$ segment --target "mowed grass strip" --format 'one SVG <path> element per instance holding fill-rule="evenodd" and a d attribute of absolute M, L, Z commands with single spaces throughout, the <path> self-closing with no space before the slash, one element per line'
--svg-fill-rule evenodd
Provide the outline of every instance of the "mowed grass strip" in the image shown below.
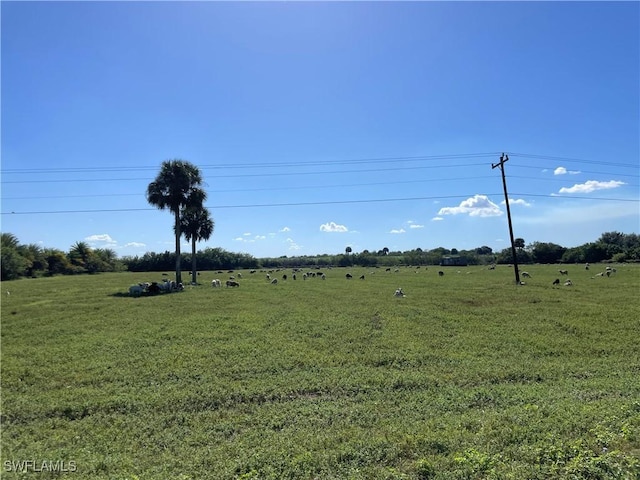
<path fill-rule="evenodd" d="M 392 478 L 612 478 L 631 479 L 640 476 L 640 336 L 639 307 L 640 267 L 621 265 L 611 277 L 594 277 L 605 266 L 569 267 L 572 287 L 551 285 L 559 275 L 556 266 L 526 266 L 531 276 L 523 287 L 514 286 L 512 269 L 505 266 L 492 271 L 482 267 L 371 269 L 322 269 L 326 276 L 293 280 L 290 269 L 270 273 L 279 283 L 272 286 L 263 272 L 242 271 L 239 288 L 211 288 L 212 278 L 227 279 L 231 273 L 201 272 L 198 286 L 187 286 L 184 292 L 134 299 L 127 295 L 129 284 L 162 279 L 159 273 L 124 273 L 22 280 L 2 284 L 2 478 L 24 478 L 25 474 L 7 469 L 7 461 L 75 461 L 76 472 L 30 472 L 36 478 L 156 479 L 251 478 L 387 479 Z M 392 296 L 398 286 L 407 294 L 403 299 Z"/>

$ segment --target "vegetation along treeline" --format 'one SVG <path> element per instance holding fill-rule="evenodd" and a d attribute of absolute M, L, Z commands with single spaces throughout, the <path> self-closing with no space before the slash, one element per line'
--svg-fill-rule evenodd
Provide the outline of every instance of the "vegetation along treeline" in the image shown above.
<path fill-rule="evenodd" d="M 1 233 L 1 250 L 2 280 L 63 274 L 70 274 L 127 271 L 172 271 L 176 265 L 176 253 L 167 251 L 160 253 L 148 252 L 141 256 L 127 256 L 119 257 L 112 248 L 91 248 L 86 242 L 80 241 L 73 244 L 68 252 L 35 244 L 21 244 L 16 236 L 10 233 Z M 390 251 L 386 248 L 376 251 L 349 252 L 314 256 L 284 256 L 272 258 L 256 258 L 249 254 L 229 252 L 221 248 L 206 248 L 196 252 L 198 270 L 239 269 L 308 266 L 358 266 L 367 267 L 405 265 L 440 265 L 445 256 L 461 256 L 470 265 L 507 264 L 512 262 L 512 253 L 510 247 L 495 253 L 488 245 L 469 250 L 448 249 L 441 247 L 429 250 L 418 248 L 408 251 Z M 605 232 L 595 241 L 576 247 L 568 248 L 552 243 L 536 242 L 526 245 L 523 239 L 515 239 L 518 264 L 548 263 L 640 262 L 640 235 L 633 233 Z M 192 253 L 180 253 L 180 268 L 185 269 L 192 265 L 195 242 L 192 243 Z"/>
<path fill-rule="evenodd" d="M 201 172 L 197 166 L 185 160 L 176 159 L 163 161 L 156 177 L 146 188 L 147 202 L 161 210 L 167 210 L 173 215 L 173 230 L 175 237 L 175 252 L 146 253 L 141 257 L 136 256 L 119 258 L 113 249 L 93 249 L 85 242 L 76 242 L 67 254 L 60 250 L 43 248 L 36 244 L 20 245 L 17 237 L 9 233 L 2 234 L 2 280 L 48 275 L 123 271 L 167 271 L 175 268 L 176 282 L 182 282 L 181 272 L 187 265 L 191 264 L 191 282 L 197 283 L 197 265 L 202 271 L 225 269 L 271 267 L 326 266 L 331 265 L 368 267 L 402 265 L 471 265 L 495 263 L 511 263 L 514 255 L 509 247 L 495 254 L 489 246 L 482 246 L 472 250 L 447 249 L 442 247 L 426 251 L 419 248 L 403 252 L 392 252 L 386 247 L 376 252 L 364 251 L 355 254 L 348 245 L 344 254 L 332 255 L 282 257 L 257 259 L 248 254 L 228 252 L 219 248 L 207 248 L 200 252 L 196 252 L 196 243 L 210 239 L 216 225 L 204 203 L 207 197 Z M 640 238 L 638 234 L 625 234 L 617 232 L 606 232 L 597 241 L 573 248 L 567 248 L 551 243 L 535 242 L 527 247 L 523 238 L 514 239 L 518 264 L 540 263 L 619 262 L 640 260 Z M 180 239 L 184 236 L 191 244 L 191 255 L 182 255 Z M 444 262 L 446 256 L 454 258 Z"/>

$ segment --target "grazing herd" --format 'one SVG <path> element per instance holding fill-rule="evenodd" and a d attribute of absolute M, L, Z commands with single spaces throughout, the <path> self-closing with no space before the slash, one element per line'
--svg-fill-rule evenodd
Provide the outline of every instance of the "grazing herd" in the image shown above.
<path fill-rule="evenodd" d="M 155 295 L 183 291 L 185 285 L 164 278 L 161 282 L 144 282 L 129 286 L 129 296 L 138 297 L 145 295 Z M 281 281 L 286 282 L 290 279 L 296 281 L 299 276 L 305 281 L 309 278 L 319 278 L 326 281 L 327 275 L 323 272 L 294 268 L 289 276 L 285 273 L 279 275 L 280 269 L 265 271 L 265 280 L 272 285 L 278 285 L 279 281 L 276 275 L 280 276 Z M 224 282 L 225 287 L 230 288 L 240 287 L 239 279 L 242 279 L 242 273 L 239 272 L 229 276 Z M 610 277 L 618 272 L 615 267 L 607 266 L 604 270 L 590 277 L 592 279 L 603 277 Z M 569 287 L 574 285 L 573 281 L 568 278 L 564 281 L 556 277 L 551 286 L 563 285 Z M 211 281 L 212 288 L 222 288 L 223 280 L 216 278 Z M 533 275 L 527 271 L 520 271 L 520 276 L 524 279 L 532 279 Z M 405 297 L 403 290 L 399 288 L 395 290 L 394 297 Z M 569 275 L 568 269 L 558 269 L 560 277 Z M 352 280 L 353 273 L 345 273 L 346 280 Z M 444 277 L 445 273 L 442 269 L 436 272 L 439 277 Z M 489 265 L 488 270 L 496 270 L 496 265 Z M 365 280 L 365 275 L 361 274 L 358 279 Z M 249 274 L 255 274 L 257 270 L 250 270 Z M 385 272 L 392 272 L 392 268 L 387 268 Z M 376 271 L 370 271 L 368 275 L 373 275 Z M 589 264 L 586 264 L 585 269 L 589 271 Z M 525 285 L 525 281 L 521 281 L 519 285 Z M 227 273 L 235 273 L 230 269 Z M 400 272 L 397 268 L 393 272 Z M 467 274 L 473 273 L 467 270 Z M 461 273 L 460 269 L 456 273 Z"/>
<path fill-rule="evenodd" d="M 160 282 L 144 282 L 129 286 L 129 295 L 131 296 L 138 297 L 144 295 L 153 295 L 176 292 L 184 290 L 184 284 L 164 279 Z"/>

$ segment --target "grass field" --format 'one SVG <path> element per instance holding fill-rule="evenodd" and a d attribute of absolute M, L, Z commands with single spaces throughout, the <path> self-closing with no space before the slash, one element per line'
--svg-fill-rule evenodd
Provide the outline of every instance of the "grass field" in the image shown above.
<path fill-rule="evenodd" d="M 1 478 L 173 479 L 640 479 L 640 266 L 616 265 L 617 272 L 609 278 L 591 278 L 605 267 L 568 266 L 573 287 L 552 286 L 558 266 L 536 265 L 525 268 L 532 276 L 522 287 L 513 285 L 513 270 L 503 265 L 492 271 L 482 267 L 446 268 L 444 277 L 437 276 L 438 267 L 394 271 L 336 268 L 323 271 L 328 278 L 291 279 L 291 271 L 273 272 L 280 284 L 269 285 L 263 273 L 242 272 L 240 288 L 211 288 L 212 278 L 228 279 L 229 273 L 201 272 L 199 286 L 188 286 L 184 292 L 132 299 L 127 293 L 130 284 L 161 279 L 160 273 L 123 273 L 21 280 L 2 283 L 2 403 Z M 406 298 L 393 297 L 396 287 L 403 287 Z"/>

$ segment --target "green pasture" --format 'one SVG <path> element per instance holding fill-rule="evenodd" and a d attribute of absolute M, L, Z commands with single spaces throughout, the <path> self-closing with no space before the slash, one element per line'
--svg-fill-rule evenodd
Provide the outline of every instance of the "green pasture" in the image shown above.
<path fill-rule="evenodd" d="M 531 265 L 525 286 L 515 286 L 511 267 L 473 267 L 374 269 L 322 269 L 327 278 L 292 279 L 291 269 L 271 272 L 280 283 L 271 285 L 263 272 L 241 271 L 240 288 L 211 288 L 214 277 L 224 281 L 236 273 L 201 272 L 198 286 L 187 286 L 184 292 L 136 298 L 127 295 L 131 283 L 162 280 L 161 273 L 121 273 L 18 280 L 2 283 L 1 334 L 1 421 L 0 478 L 159 479 L 640 479 L 640 266 L 616 265 L 612 276 L 595 277 L 605 266 L 567 266 L 573 286 L 553 286 L 559 266 Z M 404 299 L 392 295 L 399 286 L 406 292 Z"/>

